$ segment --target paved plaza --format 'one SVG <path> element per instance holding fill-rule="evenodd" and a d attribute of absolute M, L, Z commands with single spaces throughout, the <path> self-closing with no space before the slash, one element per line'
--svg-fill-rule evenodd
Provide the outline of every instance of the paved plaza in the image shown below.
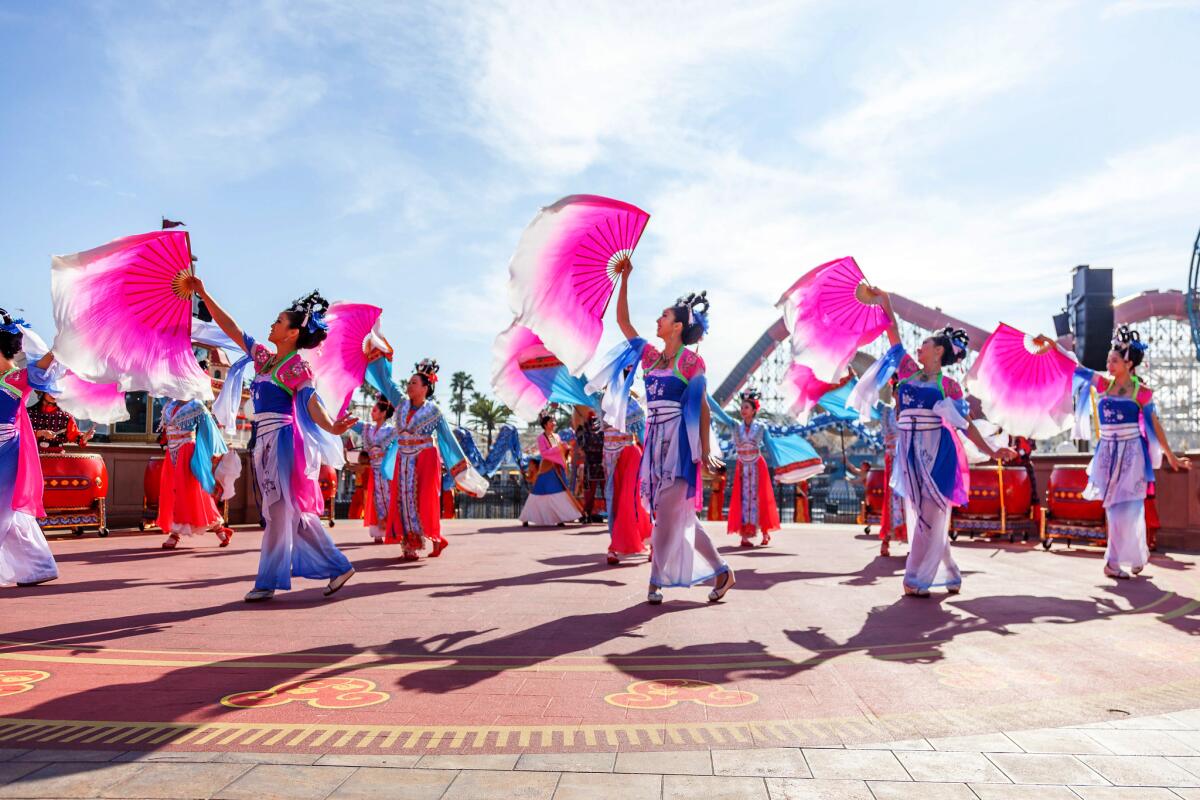
<path fill-rule="evenodd" d="M 53 541 L 63 578 L 40 588 L 3 590 L 0 650 L 0 797 L 279 798 L 657 797 L 846 798 L 1200 798 L 1200 585 L 1195 554 L 1156 554 L 1142 579 L 1121 583 L 1102 577 L 1099 551 L 977 541 L 954 545 L 966 581 L 961 596 L 901 597 L 902 557 L 879 558 L 877 542 L 852 526 L 786 526 L 766 549 L 739 550 L 736 537 L 719 536 L 739 582 L 723 604 L 707 604 L 706 589 L 670 590 L 658 609 L 644 604 L 648 568 L 643 558 L 614 568 L 603 563 L 608 538 L 601 527 L 538 530 L 495 519 L 449 521 L 450 546 L 440 559 L 402 565 L 397 547 L 371 544 L 362 528 L 343 521 L 332 532 L 360 572 L 339 595 L 325 600 L 319 583 L 302 581 L 263 606 L 242 603 L 257 563 L 258 531 L 240 530 L 227 550 L 199 538 L 170 553 L 152 533 Z"/>

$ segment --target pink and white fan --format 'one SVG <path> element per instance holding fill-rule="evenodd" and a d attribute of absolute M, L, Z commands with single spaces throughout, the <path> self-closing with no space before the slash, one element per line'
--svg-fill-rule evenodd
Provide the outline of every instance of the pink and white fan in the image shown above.
<path fill-rule="evenodd" d="M 1072 381 L 1076 362 L 1053 346 L 1044 350 L 1035 344 L 1032 337 L 1002 322 L 984 344 L 965 380 L 967 390 L 979 400 L 984 415 L 1010 435 L 1032 438 L 1047 438 L 1069 429 L 1073 422 Z"/>
<path fill-rule="evenodd" d="M 125 399 L 125 394 L 116 383 L 102 384 L 91 383 L 80 378 L 59 362 L 50 368 L 61 391 L 56 395 L 57 406 L 78 419 L 91 421 L 100 424 L 112 424 L 129 419 L 129 414 Z M 24 336 L 23 349 L 29 361 L 38 361 L 50 348 L 35 331 L 28 327 L 22 327 Z"/>
<path fill-rule="evenodd" d="M 793 361 L 809 368 L 817 379 L 828 383 L 840 380 L 856 352 L 879 336 L 887 327 L 888 319 L 871 290 L 863 274 L 852 257 L 844 257 L 819 266 L 805 274 L 782 295 L 777 305 L 783 312 L 784 321 L 790 334 Z"/>
<path fill-rule="evenodd" d="M 212 400 L 211 378 L 200 368 L 191 343 L 191 293 L 183 283 L 193 273 L 188 233 L 171 229 L 126 237 L 78 254 L 52 257 L 51 293 L 58 332 L 53 347 L 56 357 L 77 376 L 92 383 L 117 384 L 121 391 L 139 391 L 180 400 Z"/>
<path fill-rule="evenodd" d="M 509 302 L 518 322 L 535 333 L 574 375 L 579 375 L 595 353 L 603 328 L 603 319 L 617 279 L 616 265 L 633 254 L 650 216 L 637 207 L 621 201 L 593 195 L 572 195 L 542 209 L 527 227 L 510 262 Z"/>
<path fill-rule="evenodd" d="M 354 391 L 363 384 L 368 363 L 367 354 L 373 350 L 390 353 L 391 349 L 380 331 L 381 308 L 365 304 L 337 301 L 330 305 L 324 319 L 329 327 L 325 341 L 305 354 L 314 374 L 314 386 L 323 403 L 330 413 L 338 417 L 346 413 Z"/>

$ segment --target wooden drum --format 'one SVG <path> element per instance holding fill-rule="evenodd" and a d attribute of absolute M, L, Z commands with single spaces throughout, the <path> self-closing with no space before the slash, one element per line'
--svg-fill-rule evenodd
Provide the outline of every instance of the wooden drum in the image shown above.
<path fill-rule="evenodd" d="M 100 536 L 108 536 L 105 512 L 105 499 L 108 489 L 108 476 L 105 462 L 100 454 L 71 452 L 67 453 L 40 453 L 40 460 L 43 476 L 45 516 L 37 521 L 43 529 L 72 529 L 76 535 L 82 535 L 85 530 L 96 529 Z"/>
<path fill-rule="evenodd" d="M 320 490 L 324 506 L 324 513 L 321 518 L 328 521 L 330 528 L 334 527 L 335 499 L 337 489 L 338 475 L 336 470 L 325 464 L 321 464 L 318 477 Z"/>

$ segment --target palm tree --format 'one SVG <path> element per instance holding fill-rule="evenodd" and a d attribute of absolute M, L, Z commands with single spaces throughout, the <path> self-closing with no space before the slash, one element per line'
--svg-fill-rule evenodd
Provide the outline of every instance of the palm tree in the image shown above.
<path fill-rule="evenodd" d="M 472 401 L 467 410 L 476 424 L 486 430 L 487 438 L 487 447 L 489 452 L 493 442 L 493 434 L 495 429 L 506 422 L 512 414 L 511 410 L 502 404 L 484 396 L 475 391 L 472 396 Z"/>
<path fill-rule="evenodd" d="M 465 397 L 467 392 L 474 389 L 474 382 L 472 377 L 464 371 L 458 371 L 452 375 L 450 387 L 451 393 L 450 411 L 456 415 L 456 427 L 461 427 L 461 415 L 468 410 Z"/>

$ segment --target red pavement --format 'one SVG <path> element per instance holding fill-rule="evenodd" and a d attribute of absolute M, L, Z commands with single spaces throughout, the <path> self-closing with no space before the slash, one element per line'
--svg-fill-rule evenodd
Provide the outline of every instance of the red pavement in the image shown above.
<path fill-rule="evenodd" d="M 878 558 L 877 543 L 848 526 L 787 527 L 764 549 L 740 551 L 733 536 L 722 542 L 739 581 L 724 604 L 709 605 L 705 589 L 671 590 L 658 609 L 645 605 L 645 560 L 616 567 L 605 566 L 603 528 L 524 529 L 505 521 L 458 520 L 447 524 L 451 545 L 441 558 L 401 565 L 397 547 L 372 545 L 363 529 L 342 521 L 333 533 L 360 572 L 339 595 L 324 600 L 319 583 L 303 581 L 265 605 L 243 604 L 257 564 L 258 531 L 240 531 L 226 550 L 203 538 L 169 553 L 155 534 L 53 540 L 63 578 L 39 588 L 0 590 L 0 746 L 386 752 L 637 749 L 863 742 L 1061 725 L 1192 708 L 1200 691 L 1200 596 L 1194 555 L 1156 555 L 1142 580 L 1118 582 L 1102 577 L 1099 552 L 967 541 L 954 547 L 965 576 L 963 595 L 920 600 L 900 596 L 901 557 Z"/>

